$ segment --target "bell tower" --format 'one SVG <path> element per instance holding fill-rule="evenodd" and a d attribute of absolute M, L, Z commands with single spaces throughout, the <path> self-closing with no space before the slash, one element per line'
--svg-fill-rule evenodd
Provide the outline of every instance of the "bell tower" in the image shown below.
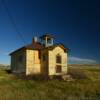
<path fill-rule="evenodd" d="M 54 37 L 50 34 L 46 33 L 46 34 L 40 37 L 40 40 L 43 46 L 44 45 L 45 47 L 52 46 L 54 43 Z"/>

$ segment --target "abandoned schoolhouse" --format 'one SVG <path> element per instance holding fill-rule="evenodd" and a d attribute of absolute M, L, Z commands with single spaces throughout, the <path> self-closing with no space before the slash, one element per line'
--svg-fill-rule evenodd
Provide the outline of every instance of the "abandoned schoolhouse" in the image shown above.
<path fill-rule="evenodd" d="M 50 76 L 53 75 L 63 75 L 67 73 L 67 66 L 68 56 L 67 58 L 68 52 L 68 48 L 64 48 L 66 47 L 62 44 L 58 44 L 54 43 L 54 41 L 55 37 L 49 34 L 45 34 L 45 35 L 38 37 L 40 38 L 36 37 L 35 36 L 32 40 L 32 43 L 24 46 L 18 49 L 11 53 L 10 52 L 11 60 L 11 69 L 13 73 L 24 73 L 26 75 L 37 75 L 37 74 Z"/>

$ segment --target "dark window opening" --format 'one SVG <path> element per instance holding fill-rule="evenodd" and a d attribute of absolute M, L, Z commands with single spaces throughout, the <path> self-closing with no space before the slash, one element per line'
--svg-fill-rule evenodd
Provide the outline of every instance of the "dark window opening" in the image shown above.
<path fill-rule="evenodd" d="M 61 65 L 56 65 L 56 73 L 61 73 Z"/>
<path fill-rule="evenodd" d="M 23 55 L 20 55 L 18 59 L 18 60 L 21 64 L 23 61 Z"/>
<path fill-rule="evenodd" d="M 61 63 L 61 57 L 62 56 L 58 55 L 56 57 L 56 63 Z"/>

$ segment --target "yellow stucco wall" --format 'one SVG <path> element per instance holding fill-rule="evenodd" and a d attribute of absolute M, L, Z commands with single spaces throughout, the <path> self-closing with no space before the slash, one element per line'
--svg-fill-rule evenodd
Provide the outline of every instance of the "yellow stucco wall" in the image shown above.
<path fill-rule="evenodd" d="M 26 50 L 26 75 L 36 74 L 40 74 L 40 64 L 39 51 L 37 50 Z"/>
<path fill-rule="evenodd" d="M 60 46 L 55 47 L 53 50 L 44 49 L 40 51 L 42 52 L 40 52 L 37 50 L 31 50 L 23 49 L 17 52 L 12 55 L 11 56 L 11 69 L 16 72 L 26 72 L 26 75 L 38 74 L 47 75 L 54 75 L 58 74 L 56 72 L 56 65 L 60 65 L 56 63 L 56 55 L 59 54 L 61 55 L 62 60 L 61 64 L 62 74 L 66 74 L 67 72 L 67 53 L 65 52 L 64 51 Z M 23 55 L 23 62 L 20 63 L 19 60 L 18 61 L 20 55 Z M 45 56 L 45 61 L 43 58 L 44 54 Z M 40 54 L 42 55 L 39 55 Z"/>
<path fill-rule="evenodd" d="M 20 73 L 21 72 L 25 72 L 26 68 L 26 53 L 25 49 L 21 49 L 23 50 L 18 51 L 15 53 L 11 55 L 11 70 L 14 72 Z M 19 57 L 22 56 L 23 56 L 22 61 L 20 61 Z"/>
<path fill-rule="evenodd" d="M 65 52 L 64 51 L 61 47 L 57 46 L 59 47 L 57 47 L 53 50 L 49 51 L 49 75 L 56 75 L 57 74 L 56 71 L 56 65 L 59 65 L 59 64 L 56 63 L 56 55 L 59 54 L 61 55 L 62 61 L 60 65 L 61 65 L 62 67 L 62 74 L 66 74 L 67 72 L 67 53 Z"/>

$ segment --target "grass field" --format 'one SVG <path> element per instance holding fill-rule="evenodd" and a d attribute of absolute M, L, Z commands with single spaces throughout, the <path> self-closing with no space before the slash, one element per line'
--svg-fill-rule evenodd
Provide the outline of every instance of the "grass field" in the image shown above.
<path fill-rule="evenodd" d="M 70 65 L 72 66 L 68 68 L 69 70 L 69 74 L 72 75 L 72 76 L 74 80 L 72 81 L 67 81 L 55 80 L 43 81 L 29 80 L 25 80 L 18 78 L 15 76 L 11 74 L 5 73 L 7 72 L 1 69 L 0 72 L 0 100 L 100 100 L 100 67 L 94 66 L 76 66 Z"/>

